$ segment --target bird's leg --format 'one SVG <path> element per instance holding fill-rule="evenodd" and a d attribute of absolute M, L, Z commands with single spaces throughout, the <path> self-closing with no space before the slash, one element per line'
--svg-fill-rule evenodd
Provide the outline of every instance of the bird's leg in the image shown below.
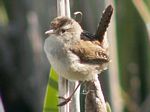
<path fill-rule="evenodd" d="M 61 99 L 65 100 L 57 105 L 58 106 L 63 106 L 69 102 L 70 100 L 71 102 L 71 99 L 77 90 L 78 88 L 82 83 L 83 82 L 79 82 L 79 83 L 72 93 L 68 98 L 65 98 L 61 96 L 57 97 L 60 99 Z"/>

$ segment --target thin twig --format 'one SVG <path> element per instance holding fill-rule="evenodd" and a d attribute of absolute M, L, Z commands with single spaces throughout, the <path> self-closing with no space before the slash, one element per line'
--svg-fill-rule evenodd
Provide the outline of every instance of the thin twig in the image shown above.
<path fill-rule="evenodd" d="M 111 4 L 112 5 L 114 9 L 114 13 L 111 19 L 110 26 L 109 25 L 109 30 L 107 31 L 107 35 L 109 39 L 109 41 L 111 44 L 109 48 L 110 54 L 110 59 L 112 59 L 112 60 L 109 65 L 109 73 L 108 78 L 110 91 L 109 95 L 110 93 L 111 107 L 113 112 L 122 112 L 124 108 L 123 100 L 121 94 L 120 87 L 121 89 L 120 85 L 119 76 L 118 58 L 117 47 L 118 49 L 117 43 L 116 26 L 115 14 L 117 9 L 115 10 L 114 0 L 104 0 L 106 1 L 106 5 L 109 4 Z"/>

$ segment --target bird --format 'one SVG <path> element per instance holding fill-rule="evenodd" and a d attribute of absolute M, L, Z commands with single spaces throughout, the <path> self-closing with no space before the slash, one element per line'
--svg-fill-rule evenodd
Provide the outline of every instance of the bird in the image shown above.
<path fill-rule="evenodd" d="M 96 35 L 90 33 L 82 29 L 81 25 L 76 21 L 72 18 L 71 18 L 64 16 L 58 16 L 52 20 L 50 26 L 51 26 L 50 30 L 46 31 L 45 34 L 49 35 L 45 40 L 44 46 L 44 50 L 49 61 L 51 65 L 58 75 L 59 75 L 69 80 L 74 81 L 81 81 L 79 82 L 89 81 L 93 80 L 99 76 L 96 74 L 100 74 L 103 70 L 106 70 L 109 62 L 110 62 L 108 46 L 105 41 L 104 34 L 106 30 L 108 26 L 109 25 L 102 25 L 106 27 L 106 28 L 103 28 L 97 32 L 96 31 Z M 58 105 L 58 106 L 62 106 L 69 102 L 75 91 L 67 98 L 59 97 L 60 98 L 64 99 L 65 101 L 59 104 Z M 110 19 L 106 21 L 103 17 L 104 17 L 106 11 L 105 11 L 102 16 L 102 20 L 106 22 L 105 24 L 109 24 Z M 110 4 L 109 8 L 106 8 L 108 13 L 108 9 L 112 11 L 112 7 Z M 79 84 L 75 90 L 78 88 L 81 83 L 79 83 Z M 111 17 L 112 12 L 109 16 Z M 111 18 L 106 18 L 109 19 Z"/>

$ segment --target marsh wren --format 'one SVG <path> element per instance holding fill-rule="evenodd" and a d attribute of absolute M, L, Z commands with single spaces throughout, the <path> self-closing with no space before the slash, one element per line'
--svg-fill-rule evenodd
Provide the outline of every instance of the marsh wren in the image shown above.
<path fill-rule="evenodd" d="M 79 24 L 79 23 L 74 20 L 74 19 L 63 16 L 61 16 L 53 19 L 51 23 L 51 30 L 44 32 L 50 36 L 45 40 L 44 49 L 46 53 L 48 59 L 51 65 L 57 73 L 58 74 L 65 78 L 69 80 L 86 81 L 93 80 L 104 70 L 106 69 L 110 59 L 109 60 L 108 46 L 104 36 L 104 33 L 99 32 L 99 34 L 103 34 L 101 35 L 93 35 L 87 32 L 83 31 L 83 30 Z M 107 25 L 105 29 L 109 26 Z"/>

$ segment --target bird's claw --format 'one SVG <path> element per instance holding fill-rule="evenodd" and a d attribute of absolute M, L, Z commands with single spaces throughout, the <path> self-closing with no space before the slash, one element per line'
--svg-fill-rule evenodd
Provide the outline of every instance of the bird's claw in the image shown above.
<path fill-rule="evenodd" d="M 65 100 L 64 101 L 59 103 L 57 106 L 62 106 L 66 105 L 70 100 L 71 102 L 71 98 L 70 97 L 66 98 L 60 96 L 57 98 Z"/>

